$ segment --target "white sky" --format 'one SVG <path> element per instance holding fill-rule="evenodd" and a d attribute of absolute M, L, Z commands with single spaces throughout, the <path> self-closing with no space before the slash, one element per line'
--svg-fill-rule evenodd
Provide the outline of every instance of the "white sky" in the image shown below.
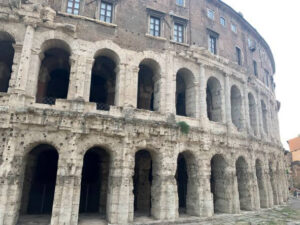
<path fill-rule="evenodd" d="M 286 141 L 297 136 L 300 132 L 300 46 L 300 21 L 299 16 L 300 0 L 288 0 L 284 1 L 278 0 L 222 0 L 237 11 L 242 13 L 244 17 L 264 38 L 270 46 L 275 59 L 276 69 L 275 77 L 276 87 L 276 97 L 281 103 L 281 108 L 279 113 L 280 129 L 282 142 L 285 148 L 289 149 Z"/>

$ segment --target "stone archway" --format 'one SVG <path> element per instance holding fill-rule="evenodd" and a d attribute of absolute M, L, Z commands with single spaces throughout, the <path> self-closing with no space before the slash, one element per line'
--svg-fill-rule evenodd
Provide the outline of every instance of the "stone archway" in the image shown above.
<path fill-rule="evenodd" d="M 107 49 L 99 50 L 96 55 L 94 63 L 92 70 L 91 84 L 90 89 L 90 102 L 96 102 L 98 110 L 109 110 L 111 105 L 115 105 L 116 93 L 116 81 L 118 76 L 117 71 L 119 60 L 118 56 L 112 51 Z"/>
<path fill-rule="evenodd" d="M 135 217 L 142 216 L 151 216 L 151 206 L 152 208 L 151 199 L 151 189 L 153 177 L 152 174 L 153 173 L 152 168 L 152 162 L 153 164 L 151 153 L 147 150 L 141 150 L 135 153 L 135 163 L 133 181 L 134 190 L 133 188 L 134 198 L 134 213 Z"/>
<path fill-rule="evenodd" d="M 160 101 L 160 68 L 159 64 L 155 61 L 151 59 L 145 59 L 140 63 L 139 67 L 138 80 L 138 91 L 137 108 L 139 109 L 143 109 L 153 111 L 159 111 Z"/>
<path fill-rule="evenodd" d="M 207 115 L 210 121 L 218 122 L 222 122 L 222 100 L 221 85 L 218 79 L 214 77 L 210 77 L 207 82 L 206 93 L 207 113 Z"/>
<path fill-rule="evenodd" d="M 50 215 L 46 217 L 50 220 L 50 216 L 52 212 L 56 182 L 57 171 L 58 161 L 58 154 L 57 150 L 53 147 L 49 145 L 45 144 L 41 144 L 31 150 L 26 157 L 25 173 L 24 178 L 21 204 L 20 211 L 20 220 L 22 220 L 22 216 L 27 215 Z"/>
<path fill-rule="evenodd" d="M 54 105 L 57 99 L 66 99 L 68 94 L 69 85 L 70 69 L 70 58 L 71 52 L 70 48 L 67 43 L 61 40 L 52 39 L 45 42 L 42 47 L 44 56 L 44 58 L 41 63 L 38 80 L 38 84 L 36 96 L 36 102 L 39 103 Z"/>
<path fill-rule="evenodd" d="M 108 152 L 104 149 L 99 147 L 93 147 L 87 151 L 84 157 L 83 167 L 82 171 L 81 188 L 79 212 L 83 217 L 87 214 L 93 214 L 106 219 L 106 215 L 107 211 L 106 208 L 108 189 L 108 183 L 110 163 L 110 156 Z"/>

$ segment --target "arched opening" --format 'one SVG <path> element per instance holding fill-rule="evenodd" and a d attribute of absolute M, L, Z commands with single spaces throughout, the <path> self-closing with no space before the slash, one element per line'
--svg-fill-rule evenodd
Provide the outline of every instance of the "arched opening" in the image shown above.
<path fill-rule="evenodd" d="M 188 184 L 188 180 L 187 163 L 185 158 L 183 154 L 181 152 L 178 156 L 177 161 L 177 168 L 175 178 L 176 178 L 178 195 L 179 212 L 180 214 L 185 213 L 187 213 L 187 200 Z"/>
<path fill-rule="evenodd" d="M 242 97 L 240 91 L 235 84 L 231 88 L 231 96 L 230 94 L 231 100 L 231 116 L 233 124 L 234 124 L 239 131 L 242 129 L 242 124 L 243 126 L 242 119 Z"/>
<path fill-rule="evenodd" d="M 150 216 L 151 214 L 151 187 L 153 178 L 152 173 L 152 158 L 150 152 L 146 150 L 141 150 L 135 153 L 135 163 L 133 180 L 134 186 L 133 192 L 134 194 L 134 214 L 136 217 L 139 216 Z"/>
<path fill-rule="evenodd" d="M 98 110 L 109 110 L 111 105 L 115 105 L 116 80 L 117 74 L 116 74 L 118 63 L 118 58 L 115 53 L 109 50 L 101 50 L 95 58 L 94 64 L 92 70 L 92 74 L 90 92 L 90 102 L 96 102 Z"/>
<path fill-rule="evenodd" d="M 107 151 L 102 148 L 98 147 L 93 147 L 87 151 L 84 157 L 82 173 L 81 186 L 80 202 L 79 209 L 80 217 L 84 214 L 95 214 L 101 217 L 106 218 L 106 207 L 108 188 L 109 171 L 110 163 L 110 156 Z"/>
<path fill-rule="evenodd" d="M 258 187 L 259 191 L 260 203 L 261 208 L 266 208 L 268 207 L 267 198 L 268 200 L 267 195 L 265 187 L 263 171 L 262 164 L 261 160 L 257 159 L 256 162 L 255 166 L 256 170 L 256 175 Z"/>
<path fill-rule="evenodd" d="M 194 76 L 190 70 L 183 68 L 178 71 L 176 77 L 176 114 L 182 116 L 195 117 L 195 95 Z"/>
<path fill-rule="evenodd" d="M 229 186 L 230 188 L 230 180 L 227 173 L 226 172 L 227 165 L 225 160 L 223 156 L 219 154 L 216 155 L 211 158 L 211 181 L 210 179 L 211 187 L 211 192 L 213 195 L 214 209 L 214 213 L 229 213 L 230 207 L 230 195 L 227 193 L 230 193 Z"/>
<path fill-rule="evenodd" d="M 243 157 L 239 157 L 237 161 L 236 162 L 236 172 L 238 187 L 239 197 L 240 205 L 240 209 L 243 210 L 252 210 L 251 203 L 251 198 L 250 185 L 249 179 L 250 179 L 248 171 L 248 165 L 246 161 Z"/>
<path fill-rule="evenodd" d="M 265 102 L 262 100 L 261 101 L 261 105 L 262 115 L 263 129 L 266 134 L 268 133 L 267 122 L 267 110 Z"/>
<path fill-rule="evenodd" d="M 206 91 L 207 112 L 208 117 L 210 121 L 218 122 L 222 122 L 222 103 L 221 86 L 220 82 L 214 77 L 212 77 L 208 79 Z"/>
<path fill-rule="evenodd" d="M 152 111 L 158 111 L 159 109 L 160 87 L 160 68 L 158 64 L 158 63 L 153 60 L 149 59 L 146 59 L 141 62 L 139 66 L 138 81 L 138 93 L 137 108 L 140 109 L 144 109 Z"/>
<path fill-rule="evenodd" d="M 248 95 L 249 111 L 249 113 L 250 125 L 252 129 L 253 130 L 255 135 L 257 135 L 257 122 L 256 107 L 256 103 L 254 98 L 252 94 L 250 92 Z"/>
<path fill-rule="evenodd" d="M 15 41 L 8 33 L 4 32 L 0 32 L 0 50 L 1 48 L 0 55 L 0 92 L 6 92 L 8 91 L 9 83 L 11 77 L 12 69 L 14 54 L 14 50 L 13 45 Z"/>
<path fill-rule="evenodd" d="M 273 164 L 272 162 L 269 162 L 269 171 L 271 186 L 272 186 L 273 200 L 274 205 L 278 205 L 279 204 L 278 197 L 278 191 L 276 183 L 276 172 L 274 171 Z"/>
<path fill-rule="evenodd" d="M 46 217 L 50 221 L 50 216 L 52 211 L 55 189 L 57 171 L 58 159 L 58 153 L 55 148 L 49 145 L 41 144 L 28 153 L 26 160 L 25 173 L 23 186 L 22 199 L 20 211 L 21 217 L 25 215 L 33 215 L 37 214 L 42 215 L 50 215 Z"/>
<path fill-rule="evenodd" d="M 51 105 L 55 104 L 56 99 L 66 99 L 68 94 L 69 83 L 70 69 L 70 59 L 69 61 L 70 53 L 70 49 L 68 45 L 64 41 L 51 39 L 45 42 L 42 47 L 44 51 L 44 58 L 42 61 L 39 74 L 37 91 L 36 98 L 37 103 L 49 104 Z"/>

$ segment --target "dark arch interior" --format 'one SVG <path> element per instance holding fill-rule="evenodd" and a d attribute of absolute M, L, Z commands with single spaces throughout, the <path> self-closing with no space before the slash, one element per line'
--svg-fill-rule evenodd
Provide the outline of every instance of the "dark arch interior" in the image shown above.
<path fill-rule="evenodd" d="M 110 158 L 108 153 L 102 148 L 95 147 L 87 151 L 84 157 L 81 185 L 80 206 L 79 213 L 97 213 L 105 216 L 106 210 L 106 205 L 108 189 L 109 165 Z"/>
<path fill-rule="evenodd" d="M 214 213 L 224 213 L 228 212 L 229 206 L 229 199 L 228 192 L 229 182 L 228 176 L 226 173 L 226 163 L 224 158 L 220 155 L 215 155 L 211 160 L 211 192 L 213 195 L 214 209 Z"/>
<path fill-rule="evenodd" d="M 14 50 L 13 45 L 14 41 L 9 39 L 5 37 L 0 32 L 0 92 L 7 92 L 8 90 L 9 85 L 9 81 L 11 77 L 12 68 L 14 55 Z"/>
<path fill-rule="evenodd" d="M 24 181 L 23 188 L 23 192 L 21 208 L 21 214 L 51 214 L 54 196 L 56 180 L 57 169 L 58 161 L 58 154 L 56 150 L 51 146 L 47 145 L 39 145 L 31 151 L 28 155 Z"/>
<path fill-rule="evenodd" d="M 219 122 L 223 121 L 222 120 L 222 108 L 221 91 L 221 87 L 219 81 L 215 78 L 209 78 L 208 83 L 207 81 L 206 95 L 207 111 L 207 115 L 210 121 Z"/>
<path fill-rule="evenodd" d="M 262 115 L 263 123 L 263 128 L 265 133 L 267 134 L 268 132 L 267 116 L 267 108 L 265 103 L 262 99 L 261 104 Z"/>
<path fill-rule="evenodd" d="M 94 65 L 92 70 L 92 74 L 90 94 L 90 102 L 94 102 L 97 103 L 97 109 L 100 110 L 109 110 L 110 106 L 110 105 L 114 105 L 115 97 L 115 91 L 116 75 L 115 68 L 116 70 L 116 65 L 114 61 L 108 57 L 104 56 L 98 56 L 95 60 Z"/>
<path fill-rule="evenodd" d="M 182 73 L 178 72 L 176 76 L 176 114 L 182 116 L 187 116 L 186 111 L 186 85 L 184 80 L 183 75 Z"/>
<path fill-rule="evenodd" d="M 153 180 L 152 173 L 152 161 L 151 154 L 146 150 L 139 150 L 135 155 L 135 164 L 133 180 L 134 186 L 134 191 L 133 189 L 134 197 L 134 204 L 135 216 L 144 215 L 150 216 L 151 214 L 151 192 L 152 178 Z"/>
<path fill-rule="evenodd" d="M 153 69 L 146 65 L 142 64 L 139 66 L 138 81 L 138 95 L 137 108 L 140 109 L 144 109 L 152 111 L 154 111 L 154 80 L 153 80 L 155 75 Z"/>
<path fill-rule="evenodd" d="M 187 204 L 187 192 L 188 178 L 187 165 L 186 160 L 183 154 L 181 153 L 180 153 L 177 159 L 177 168 L 175 177 L 177 182 L 178 199 L 179 207 L 179 213 L 186 213 Z"/>
<path fill-rule="evenodd" d="M 51 48 L 44 53 L 45 57 L 42 62 L 39 75 L 38 86 L 36 100 L 38 103 L 51 104 L 55 104 L 55 100 L 59 98 L 60 99 L 66 99 L 67 97 L 69 85 L 70 68 L 69 59 L 69 53 L 63 49 L 57 48 Z"/>

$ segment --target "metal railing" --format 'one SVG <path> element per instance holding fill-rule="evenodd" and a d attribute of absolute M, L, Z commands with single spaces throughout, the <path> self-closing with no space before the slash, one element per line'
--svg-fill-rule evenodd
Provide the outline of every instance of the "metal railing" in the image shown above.
<path fill-rule="evenodd" d="M 56 99 L 57 98 L 51 97 L 43 97 L 40 102 L 41 103 L 51 105 L 55 105 Z"/>
<path fill-rule="evenodd" d="M 98 110 L 109 111 L 110 109 L 110 105 L 105 103 L 96 103 L 97 109 Z"/>

